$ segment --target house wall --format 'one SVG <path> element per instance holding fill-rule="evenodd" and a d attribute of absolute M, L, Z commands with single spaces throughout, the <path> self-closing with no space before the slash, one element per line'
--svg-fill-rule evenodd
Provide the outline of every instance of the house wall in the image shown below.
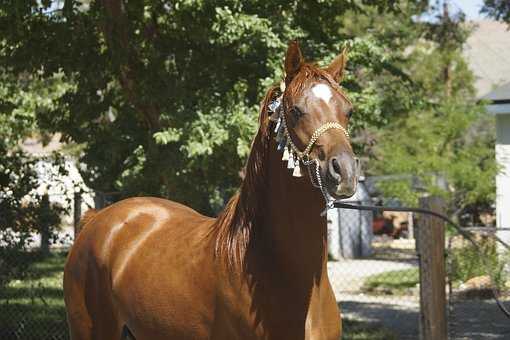
<path fill-rule="evenodd" d="M 497 198 L 496 201 L 497 225 L 498 228 L 510 228 L 510 112 L 507 114 L 496 114 L 496 160 L 501 168 L 496 178 L 496 184 L 497 188 L 496 193 Z M 510 231 L 499 231 L 497 235 L 507 242 L 510 242 Z"/>

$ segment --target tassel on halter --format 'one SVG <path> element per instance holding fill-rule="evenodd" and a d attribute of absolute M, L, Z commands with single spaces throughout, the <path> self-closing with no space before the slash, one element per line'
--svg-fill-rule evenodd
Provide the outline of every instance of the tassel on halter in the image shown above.
<path fill-rule="evenodd" d="M 289 159 L 290 154 L 289 151 L 288 147 L 285 147 L 282 157 L 282 161 L 288 161 Z"/>
<path fill-rule="evenodd" d="M 291 174 L 295 177 L 302 177 L 301 166 L 300 167 L 300 162 L 297 158 L 295 161 L 293 174 Z"/>
<path fill-rule="evenodd" d="M 289 169 L 293 169 L 294 167 L 294 157 L 292 153 L 289 154 L 289 155 L 287 167 Z"/>

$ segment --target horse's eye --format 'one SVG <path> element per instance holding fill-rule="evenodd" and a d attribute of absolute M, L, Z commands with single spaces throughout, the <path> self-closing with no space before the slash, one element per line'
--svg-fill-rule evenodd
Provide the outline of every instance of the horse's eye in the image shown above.
<path fill-rule="evenodd" d="M 294 115 L 295 119 L 297 119 L 301 118 L 304 114 L 299 108 L 295 106 L 292 110 L 292 114 Z"/>
<path fill-rule="evenodd" d="M 351 109 L 349 110 L 348 110 L 346 114 L 347 118 L 348 118 L 350 119 L 353 114 L 353 111 L 355 110 Z"/>

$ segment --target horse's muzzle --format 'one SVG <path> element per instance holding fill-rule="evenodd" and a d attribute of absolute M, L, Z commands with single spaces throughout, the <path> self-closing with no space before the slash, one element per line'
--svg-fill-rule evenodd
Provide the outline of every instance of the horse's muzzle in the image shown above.
<path fill-rule="evenodd" d="M 336 199 L 351 197 L 355 193 L 357 186 L 359 174 L 359 160 L 350 152 L 343 152 L 329 159 L 326 174 L 326 187 L 329 194 Z"/>

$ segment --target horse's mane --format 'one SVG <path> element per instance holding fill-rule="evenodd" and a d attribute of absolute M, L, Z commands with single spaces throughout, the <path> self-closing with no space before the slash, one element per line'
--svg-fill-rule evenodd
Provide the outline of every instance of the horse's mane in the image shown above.
<path fill-rule="evenodd" d="M 261 104 L 259 120 L 259 129 L 253 141 L 247 163 L 245 176 L 241 185 L 240 189 L 229 201 L 223 211 L 219 215 L 215 224 L 216 233 L 216 243 L 215 247 L 216 255 L 227 260 L 229 265 L 233 267 L 243 266 L 243 259 L 253 230 L 253 226 L 259 218 L 261 203 L 261 198 L 265 189 L 266 183 L 266 179 L 268 148 L 270 135 L 268 127 L 269 123 L 268 104 L 277 97 L 278 89 L 276 86 L 269 89 L 264 98 Z"/>
<path fill-rule="evenodd" d="M 268 160 L 270 135 L 269 122 L 268 104 L 278 96 L 279 92 L 277 85 L 268 90 L 261 103 L 258 131 L 252 143 L 250 154 L 247 161 L 245 177 L 238 192 L 232 197 L 218 217 L 213 228 L 216 236 L 215 252 L 218 257 L 225 259 L 231 267 L 243 267 L 245 254 L 252 236 L 254 224 L 261 220 L 261 215 L 264 210 L 262 206 L 263 202 L 262 198 L 267 186 L 267 169 L 266 165 Z M 327 81 L 332 87 L 336 89 L 344 96 L 339 86 L 328 73 L 311 64 L 303 64 L 291 83 L 285 90 L 290 98 L 298 96 L 303 90 L 306 84 L 310 79 L 323 80 Z"/>

